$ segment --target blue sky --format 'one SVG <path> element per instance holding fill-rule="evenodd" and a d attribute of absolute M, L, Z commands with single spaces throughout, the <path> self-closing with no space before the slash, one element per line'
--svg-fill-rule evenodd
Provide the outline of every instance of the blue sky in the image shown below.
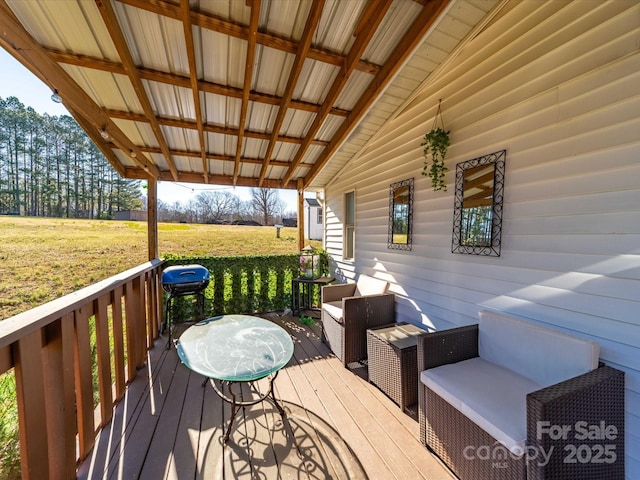
<path fill-rule="evenodd" d="M 17 97 L 25 106 L 29 106 L 41 114 L 47 113 L 51 115 L 70 115 L 63 104 L 57 104 L 51 100 L 51 90 L 27 69 L 10 55 L 7 51 L 0 47 L 0 97 L 5 98 L 12 96 Z M 247 201 L 250 197 L 250 189 L 242 187 L 230 187 L 209 185 L 165 182 L 158 182 L 158 196 L 160 200 L 172 204 L 177 201 L 184 202 L 194 197 L 203 190 L 213 191 L 218 190 L 228 191 Z M 297 195 L 296 190 L 279 190 L 280 197 L 287 205 L 287 211 L 296 211 Z"/>

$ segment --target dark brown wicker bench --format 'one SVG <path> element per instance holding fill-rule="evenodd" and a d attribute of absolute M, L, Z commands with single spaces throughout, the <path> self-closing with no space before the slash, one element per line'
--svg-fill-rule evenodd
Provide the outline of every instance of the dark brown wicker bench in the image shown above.
<path fill-rule="evenodd" d="M 471 480 L 482 479 L 554 479 L 606 480 L 625 479 L 624 412 L 624 372 L 601 364 L 599 368 L 526 395 L 526 421 L 527 435 L 525 453 L 518 457 L 509 452 L 494 438 L 422 382 L 419 383 L 419 417 L 421 442 L 439 456 L 459 478 Z M 418 371 L 461 362 L 478 356 L 478 324 L 422 335 L 417 341 Z M 596 431 L 591 439 L 576 430 L 578 426 Z M 560 428 L 568 428 L 566 435 L 562 435 Z M 542 457 L 543 452 L 550 453 L 546 459 Z M 485 446 L 481 453 L 476 446 Z M 598 432 L 601 427 L 607 430 Z"/>

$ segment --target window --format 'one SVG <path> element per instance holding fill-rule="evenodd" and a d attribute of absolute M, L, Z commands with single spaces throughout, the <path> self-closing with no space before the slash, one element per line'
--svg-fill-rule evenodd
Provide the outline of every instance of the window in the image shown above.
<path fill-rule="evenodd" d="M 323 224 L 323 210 L 321 207 L 317 209 L 317 224 L 319 225 Z"/>
<path fill-rule="evenodd" d="M 354 259 L 355 233 L 355 191 L 345 193 L 345 211 L 344 232 L 344 236 L 343 259 Z"/>

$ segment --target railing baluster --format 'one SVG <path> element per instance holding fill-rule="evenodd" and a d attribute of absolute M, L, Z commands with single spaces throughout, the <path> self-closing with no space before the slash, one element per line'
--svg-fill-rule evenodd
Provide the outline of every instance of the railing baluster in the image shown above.
<path fill-rule="evenodd" d="M 108 314 L 107 310 L 109 295 L 106 294 L 99 297 L 95 302 L 95 309 L 96 313 L 95 317 L 96 339 L 98 370 L 98 383 L 100 399 L 100 410 L 101 418 L 100 425 L 103 426 L 111 419 L 113 407 L 112 390 L 112 381 L 109 342 Z"/>
<path fill-rule="evenodd" d="M 74 348 L 75 356 L 75 377 L 78 433 L 79 441 L 79 452 L 80 458 L 84 458 L 93 447 L 95 432 L 91 362 L 91 353 L 89 319 L 94 313 L 88 304 L 77 309 L 75 313 L 75 344 Z"/>
<path fill-rule="evenodd" d="M 11 345 L 0 348 L 0 376 L 6 372 L 11 369 L 13 365 L 11 351 Z"/>
<path fill-rule="evenodd" d="M 46 415 L 50 470 L 48 478 L 64 480 L 75 477 L 76 460 L 76 420 L 74 404 L 74 324 L 73 313 L 64 315 L 60 320 L 46 326 L 46 344 L 43 350 L 44 377 L 46 396 Z"/>
<path fill-rule="evenodd" d="M 115 396 L 116 400 L 120 400 L 123 396 L 125 392 L 126 381 L 125 370 L 125 357 L 124 338 L 122 312 L 122 302 L 123 290 L 122 286 L 118 286 L 112 292 L 112 321 L 113 343 L 113 348 L 115 379 Z"/>
<path fill-rule="evenodd" d="M 128 376 L 127 381 L 131 381 L 136 375 L 137 369 L 142 367 L 144 363 L 146 350 L 145 340 L 146 336 L 145 323 L 143 304 L 141 297 L 143 293 L 140 283 L 141 283 L 139 275 L 125 285 L 125 304 L 127 335 Z"/>
<path fill-rule="evenodd" d="M 147 303 L 149 323 L 148 334 L 148 345 L 152 345 L 154 340 L 158 336 L 160 323 L 159 324 L 160 314 L 160 297 L 158 275 L 160 269 L 155 269 L 147 273 L 146 277 L 147 293 Z"/>

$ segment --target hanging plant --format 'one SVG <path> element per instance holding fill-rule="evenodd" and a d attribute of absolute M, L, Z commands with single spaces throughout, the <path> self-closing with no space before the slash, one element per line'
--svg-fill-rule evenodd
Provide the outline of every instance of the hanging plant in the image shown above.
<path fill-rule="evenodd" d="M 444 163 L 446 153 L 450 144 L 449 131 L 445 130 L 441 112 L 441 102 L 440 100 L 432 128 L 425 136 L 421 144 L 424 148 L 423 151 L 425 157 L 422 175 L 430 177 L 434 191 L 445 190 L 446 192 L 447 188 L 444 179 L 445 174 L 448 170 Z M 438 126 L 438 119 L 442 127 Z"/>

